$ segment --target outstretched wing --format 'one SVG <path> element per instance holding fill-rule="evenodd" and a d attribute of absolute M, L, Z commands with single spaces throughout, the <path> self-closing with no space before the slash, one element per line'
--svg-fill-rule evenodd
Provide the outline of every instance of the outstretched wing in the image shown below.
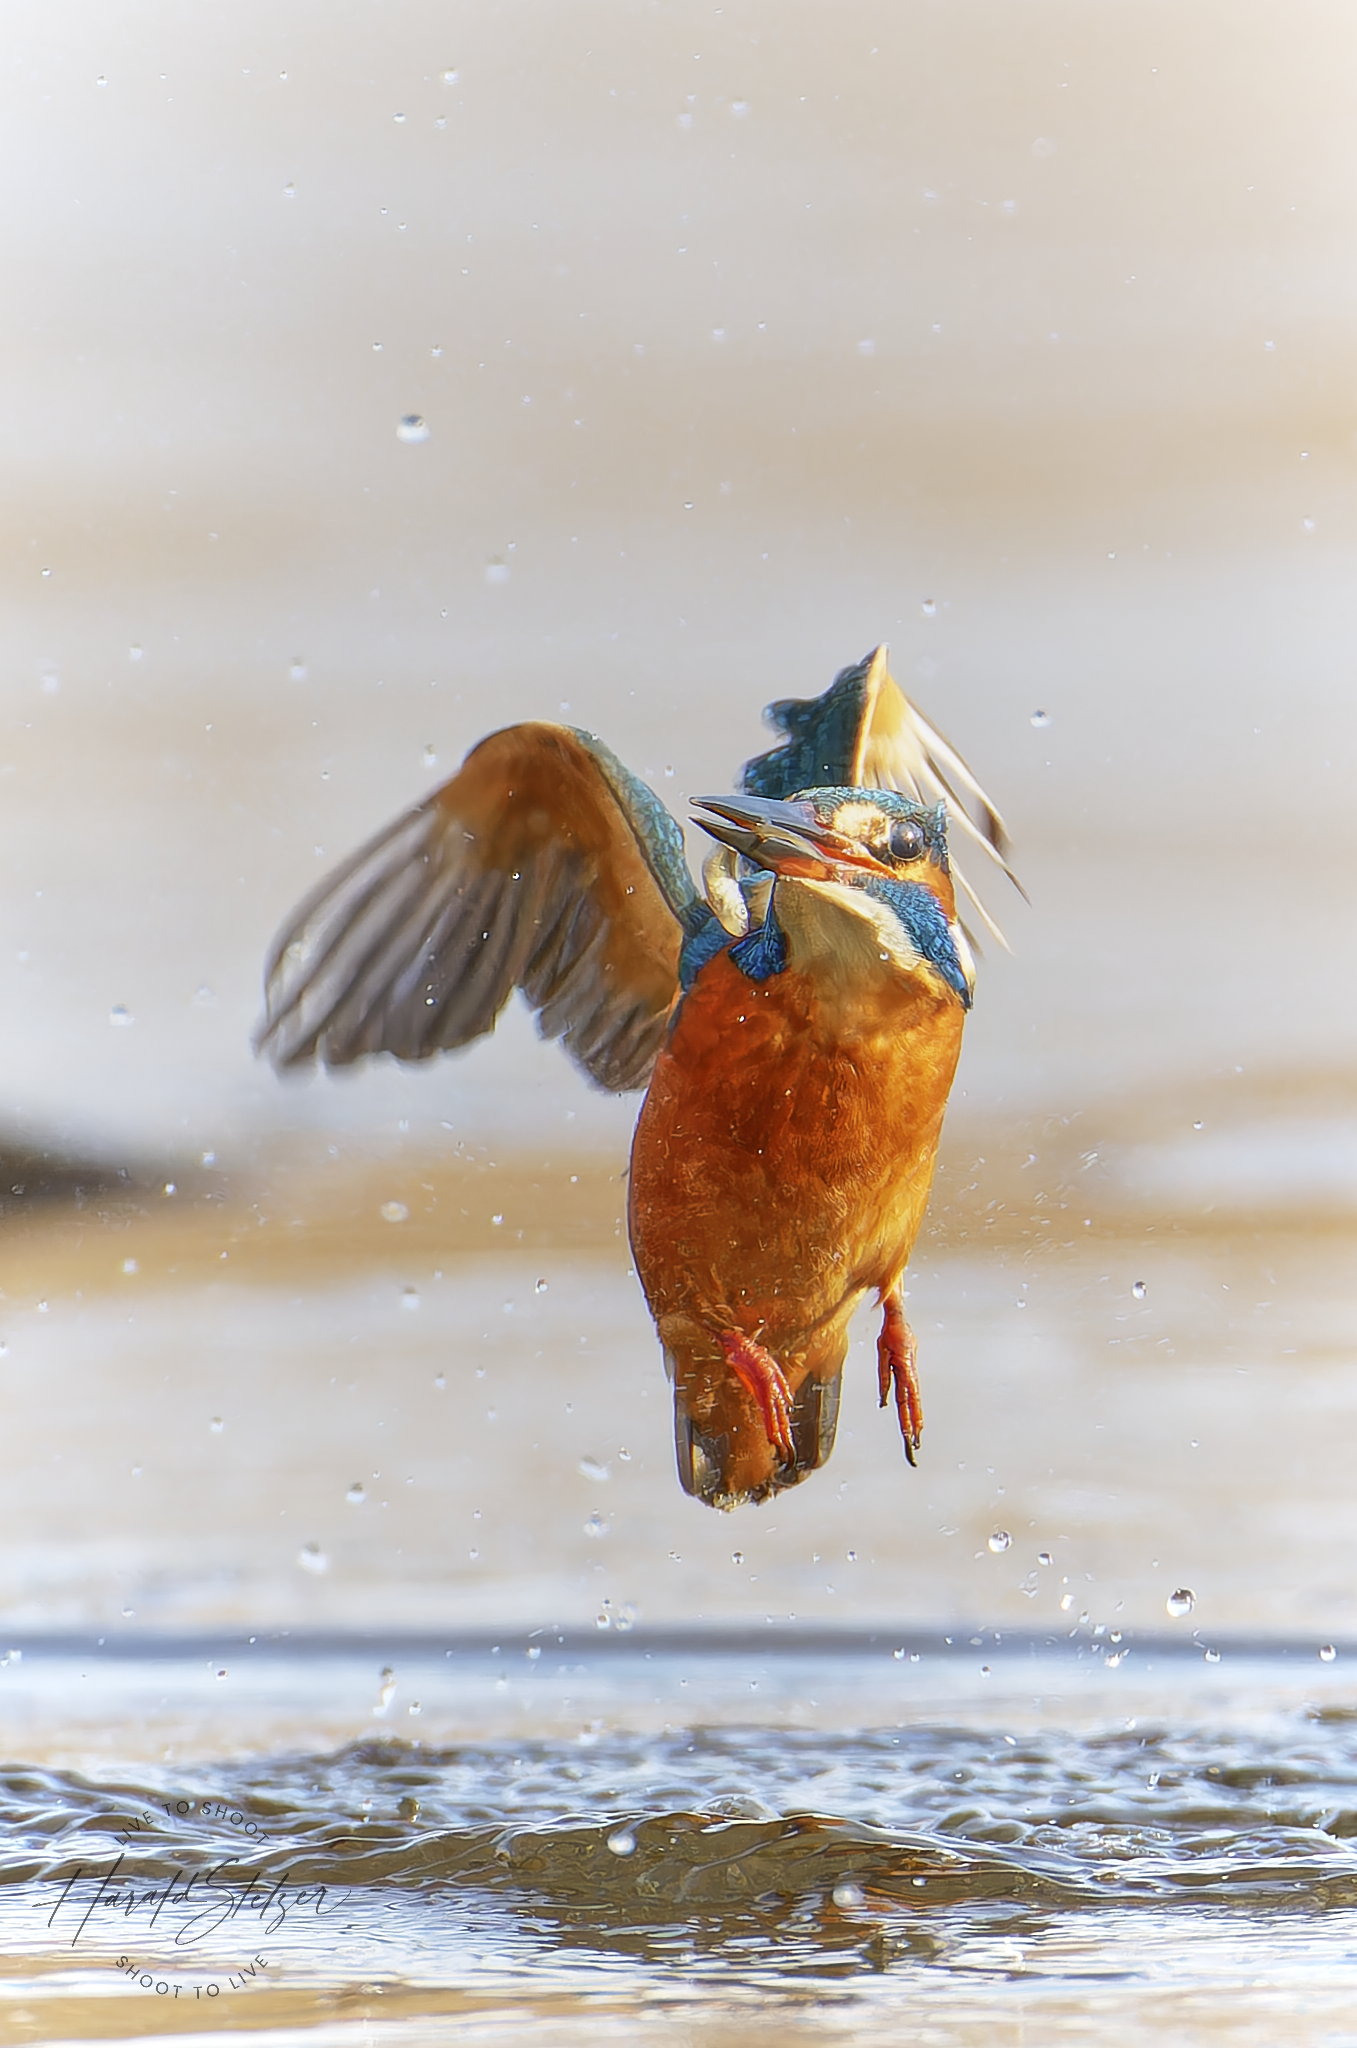
<path fill-rule="evenodd" d="M 336 1067 L 382 1051 L 415 1062 L 488 1034 L 514 987 L 523 988 L 545 1037 L 560 1037 L 571 1055 L 601 1087 L 619 1091 L 645 1084 L 678 988 L 678 957 L 684 934 L 706 920 L 685 862 L 681 830 L 659 799 L 589 733 L 546 723 L 524 723 L 493 734 L 473 750 L 456 776 L 362 847 L 302 902 L 272 948 L 266 967 L 266 1013 L 256 1043 L 281 1070 L 317 1061 Z"/>
<path fill-rule="evenodd" d="M 917 709 L 888 672 L 887 649 L 882 645 L 860 663 L 843 669 L 826 692 L 812 700 L 781 700 L 767 707 L 766 718 L 787 737 L 784 744 L 749 761 L 742 772 L 742 787 L 751 794 L 780 800 L 811 787 L 891 788 L 928 805 L 945 799 L 950 820 L 1024 893 L 1007 861 L 1008 836 L 1001 817 L 959 754 Z M 1003 934 L 953 858 L 953 874 L 988 930 L 1003 944 Z"/>

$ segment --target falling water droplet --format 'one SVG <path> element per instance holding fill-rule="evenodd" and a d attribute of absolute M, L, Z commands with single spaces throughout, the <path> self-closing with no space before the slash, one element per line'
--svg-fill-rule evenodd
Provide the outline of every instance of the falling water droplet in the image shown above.
<path fill-rule="evenodd" d="M 539 1295 L 544 1294 L 548 1289 L 548 1282 L 543 1278 L 538 1278 L 535 1283 L 535 1292 Z"/>
<path fill-rule="evenodd" d="M 424 418 L 417 414 L 407 414 L 400 419 L 396 428 L 396 437 L 404 444 L 415 445 L 427 442 L 430 437 L 430 430 Z"/>
<path fill-rule="evenodd" d="M 224 1430 L 224 1421 L 222 1416 L 213 1416 L 210 1420 L 210 1429 L 212 1433 L 222 1433 Z"/>
<path fill-rule="evenodd" d="M 1031 714 L 1030 723 L 1035 728 L 1044 728 L 1051 723 L 1050 715 L 1043 709 L 1037 709 Z"/>
<path fill-rule="evenodd" d="M 109 1014 L 110 1025 L 117 1027 L 130 1027 L 135 1021 L 129 1010 L 123 1004 L 117 1004 L 112 1007 Z"/>
<path fill-rule="evenodd" d="M 420 1303 L 420 1296 L 418 1290 L 412 1286 L 406 1286 L 403 1290 L 401 1300 L 402 1307 L 406 1310 L 413 1311 L 418 1310 Z"/>
<path fill-rule="evenodd" d="M 1038 1564 L 1042 1566 L 1050 1566 L 1053 1561 L 1052 1554 L 1044 1550 L 1038 1553 L 1037 1558 Z"/>
<path fill-rule="evenodd" d="M 832 1899 L 835 1906 L 841 1909 L 851 1909 L 862 1906 L 864 1900 L 864 1894 L 860 1886 L 850 1881 L 844 1881 L 835 1886 L 832 1893 Z"/>
<path fill-rule="evenodd" d="M 610 1523 L 596 1510 L 590 1516 L 583 1526 L 583 1532 L 585 1536 L 594 1539 L 599 1539 L 607 1535 L 610 1530 Z"/>
<path fill-rule="evenodd" d="M 1318 1655 L 1320 1660 L 1330 1664 L 1337 1659 L 1337 1647 L 1329 1643 L 1319 1648 Z"/>
<path fill-rule="evenodd" d="M 628 1828 L 615 1832 L 607 1838 L 606 1846 L 610 1852 L 619 1857 L 631 1856 L 636 1850 L 636 1837 Z"/>
<path fill-rule="evenodd" d="M 362 1482 L 357 1480 L 348 1487 L 345 1496 L 346 1502 L 353 1505 L 359 1505 L 364 1503 L 366 1499 L 366 1491 Z"/>
<path fill-rule="evenodd" d="M 373 1710 L 375 1716 L 381 1716 L 385 1714 L 393 1699 L 396 1691 L 396 1680 L 394 1670 L 390 1667 L 383 1667 L 380 1676 L 378 1700 Z"/>
<path fill-rule="evenodd" d="M 297 1561 L 301 1568 L 314 1575 L 323 1575 L 328 1571 L 330 1561 L 328 1556 L 316 1542 L 307 1542 L 298 1552 Z"/>
<path fill-rule="evenodd" d="M 403 1222 L 408 1219 L 409 1211 L 407 1206 L 401 1202 L 393 1200 L 381 1205 L 380 1213 L 384 1220 L 394 1224 Z"/>
<path fill-rule="evenodd" d="M 610 1469 L 608 1464 L 587 1455 L 580 1459 L 578 1469 L 581 1475 L 595 1482 L 607 1482 L 610 1478 Z"/>
<path fill-rule="evenodd" d="M 1219 1663 L 1221 1658 L 1221 1654 L 1219 1650 L 1214 1648 L 1208 1648 L 1204 1650 L 1204 1661 L 1211 1664 Z"/>
<path fill-rule="evenodd" d="M 1167 1613 L 1174 1618 L 1180 1618 L 1190 1613 L 1195 1605 L 1195 1593 L 1189 1588 L 1178 1588 L 1169 1594 L 1165 1603 Z"/>
<path fill-rule="evenodd" d="M 1008 1550 L 1012 1540 L 1009 1532 L 1001 1529 L 995 1529 L 989 1537 L 987 1546 L 992 1553 L 999 1554 Z"/>
<path fill-rule="evenodd" d="M 743 1564 L 744 1560 L 744 1554 L 741 1550 L 736 1550 L 731 1553 L 732 1563 L 738 1566 Z"/>
<path fill-rule="evenodd" d="M 1131 1290 L 1133 1297 L 1137 1299 L 1145 1299 L 1147 1291 L 1145 1281 L 1138 1280 L 1133 1283 Z"/>
<path fill-rule="evenodd" d="M 937 607 L 936 600 L 931 597 L 925 597 L 921 603 L 921 609 L 923 616 L 932 617 L 936 615 Z"/>

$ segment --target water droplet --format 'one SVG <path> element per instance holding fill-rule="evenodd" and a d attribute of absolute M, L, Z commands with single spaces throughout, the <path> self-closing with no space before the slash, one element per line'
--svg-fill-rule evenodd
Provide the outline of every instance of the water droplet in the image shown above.
<path fill-rule="evenodd" d="M 143 650 L 141 646 L 134 644 L 128 648 L 128 656 L 129 660 L 136 662 L 143 658 Z"/>
<path fill-rule="evenodd" d="M 396 428 L 396 436 L 403 444 L 414 445 L 426 442 L 430 437 L 430 430 L 424 418 L 417 414 L 407 414 L 400 419 Z"/>
<path fill-rule="evenodd" d="M 1221 1654 L 1219 1650 L 1214 1648 L 1208 1648 L 1204 1650 L 1204 1661 L 1213 1664 L 1219 1663 L 1221 1658 Z"/>
<path fill-rule="evenodd" d="M 931 597 L 925 597 L 921 603 L 921 609 L 923 616 L 932 617 L 936 615 L 937 607 L 936 600 Z"/>
<path fill-rule="evenodd" d="M 1190 1613 L 1195 1605 L 1195 1594 L 1191 1589 L 1183 1587 L 1175 1590 L 1168 1595 L 1165 1604 L 1167 1613 L 1174 1618 L 1180 1618 Z"/>
<path fill-rule="evenodd" d="M 1011 1544 L 1011 1536 L 1006 1530 L 996 1529 L 989 1537 L 987 1546 L 992 1553 L 999 1554 L 1008 1550 Z"/>
<path fill-rule="evenodd" d="M 850 1881 L 842 1881 L 833 1888 L 832 1899 L 835 1906 L 841 1909 L 853 1909 L 861 1906 L 864 1901 L 864 1894 L 860 1886 Z"/>
<path fill-rule="evenodd" d="M 503 1212 L 492 1214 L 490 1219 L 493 1226 L 502 1226 L 504 1219 Z"/>
<path fill-rule="evenodd" d="M 210 1430 L 214 1433 L 223 1433 L 225 1427 L 223 1417 L 219 1416 L 213 1416 L 210 1420 Z"/>
<path fill-rule="evenodd" d="M 409 1211 L 407 1205 L 394 1199 L 381 1205 L 380 1213 L 383 1219 L 391 1223 L 401 1223 L 408 1219 Z"/>
<path fill-rule="evenodd" d="M 1201 1130 L 1203 1127 L 1203 1120 L 1198 1119 L 1193 1121 L 1193 1130 Z"/>
<path fill-rule="evenodd" d="M 539 1295 L 544 1294 L 548 1289 L 548 1282 L 543 1278 L 538 1278 L 535 1283 L 535 1292 Z"/>
<path fill-rule="evenodd" d="M 421 1712 L 421 1705 L 419 1701 L 414 1701 L 408 1706 L 407 1711 L 408 1715 L 413 1716 L 418 1716 Z"/>
<path fill-rule="evenodd" d="M 731 1553 L 732 1563 L 738 1566 L 743 1564 L 744 1560 L 744 1554 L 741 1550 L 736 1550 Z"/>
<path fill-rule="evenodd" d="M 131 1013 L 124 1005 L 119 1004 L 112 1007 L 109 1014 L 109 1024 L 115 1027 L 130 1027 L 135 1021 Z"/>
<path fill-rule="evenodd" d="M 441 1391 L 446 1389 L 447 1382 L 445 1374 L 441 1373 L 435 1375 L 433 1383 L 436 1389 Z"/>
<path fill-rule="evenodd" d="M 1066 1593 L 1061 1598 L 1059 1605 L 1062 1612 L 1069 1612 L 1073 1605 L 1073 1595 Z"/>
<path fill-rule="evenodd" d="M 870 338 L 863 338 L 857 344 L 857 352 L 864 357 L 871 357 L 875 352 L 875 341 Z"/>
<path fill-rule="evenodd" d="M 359 1505 L 364 1503 L 366 1499 L 366 1491 L 362 1482 L 357 1480 L 348 1487 L 345 1496 L 346 1502 L 353 1505 Z"/>
<path fill-rule="evenodd" d="M 744 118 L 749 110 L 749 103 L 741 98 L 731 102 L 730 111 L 735 118 Z"/>
<path fill-rule="evenodd" d="M 417 1798 L 408 1795 L 399 1802 L 397 1812 L 400 1819 L 409 1823 L 418 1820 L 421 1810 L 420 1803 Z"/>
<path fill-rule="evenodd" d="M 530 1646 L 525 1653 L 527 1659 L 534 1662 L 540 1660 L 542 1652 L 540 1645 L 535 1644 Z"/>
<path fill-rule="evenodd" d="M 123 1260 L 122 1265 L 122 1272 L 126 1275 L 133 1275 L 137 1273 L 138 1269 L 138 1261 L 134 1258 L 128 1258 Z"/>
<path fill-rule="evenodd" d="M 307 1542 L 298 1552 L 297 1561 L 302 1569 L 314 1575 L 323 1575 L 328 1571 L 330 1561 L 328 1556 L 316 1542 Z"/>
<path fill-rule="evenodd" d="M 378 1700 L 373 1710 L 375 1716 L 384 1715 L 389 1707 L 396 1691 L 396 1679 L 394 1671 L 391 1667 L 384 1667 L 380 1674 Z"/>
<path fill-rule="evenodd" d="M 228 1675 L 228 1669 L 224 1667 L 216 1669 L 216 1678 L 223 1681 Z"/>
<path fill-rule="evenodd" d="M 454 68 L 445 70 L 442 75 L 443 82 L 450 85 L 456 83 L 459 78 L 459 71 Z"/>
<path fill-rule="evenodd" d="M 1050 1566 L 1053 1561 L 1052 1554 L 1044 1550 L 1038 1553 L 1037 1558 L 1038 1564 L 1044 1566 Z"/>
<path fill-rule="evenodd" d="M 485 579 L 487 583 L 494 585 L 506 584 L 510 579 L 510 566 L 499 560 L 494 560 L 485 568 Z"/>
<path fill-rule="evenodd" d="M 1030 723 L 1035 728 L 1045 728 L 1051 723 L 1050 715 L 1043 709 L 1037 709 L 1031 714 Z"/>
<path fill-rule="evenodd" d="M 402 1308 L 409 1311 L 419 1310 L 420 1302 L 420 1296 L 418 1290 L 412 1286 L 406 1286 L 403 1290 L 401 1300 Z"/>
<path fill-rule="evenodd" d="M 620 1857 L 627 1857 L 634 1853 L 637 1845 L 634 1833 L 627 1828 L 615 1832 L 607 1838 L 606 1845 L 610 1852 Z"/>
<path fill-rule="evenodd" d="M 432 743 L 427 743 L 424 748 L 422 755 L 422 762 L 425 768 L 432 768 L 436 766 L 438 758 L 436 750 Z"/>
<path fill-rule="evenodd" d="M 1337 1647 L 1329 1643 L 1319 1648 L 1318 1654 L 1320 1661 L 1331 1663 L 1337 1659 Z"/>
<path fill-rule="evenodd" d="M 406 116 L 404 112 L 397 112 L 393 114 L 393 120 L 398 124 L 403 124 L 406 120 Z"/>
<path fill-rule="evenodd" d="M 892 1655 L 894 1661 L 903 1661 L 905 1657 L 905 1652 L 902 1646 L 893 1650 Z"/>
<path fill-rule="evenodd" d="M 1138 1280 L 1133 1283 L 1131 1290 L 1133 1297 L 1137 1299 L 1145 1299 L 1147 1292 L 1146 1284 L 1143 1280 Z"/>
<path fill-rule="evenodd" d="M 594 1539 L 599 1539 L 606 1536 L 610 1530 L 611 1524 L 601 1516 L 598 1511 L 594 1511 L 583 1526 L 583 1534 L 587 1537 Z"/>
<path fill-rule="evenodd" d="M 610 1480 L 610 1469 L 608 1465 L 586 1454 L 579 1462 L 578 1469 L 581 1475 L 595 1482 L 604 1482 Z"/>

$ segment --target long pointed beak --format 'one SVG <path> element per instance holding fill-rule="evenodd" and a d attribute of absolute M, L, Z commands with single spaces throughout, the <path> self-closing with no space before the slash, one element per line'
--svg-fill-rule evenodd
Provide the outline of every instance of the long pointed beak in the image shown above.
<path fill-rule="evenodd" d="M 820 879 L 835 867 L 850 866 L 880 872 L 886 871 L 856 842 L 819 823 L 811 805 L 745 796 L 692 799 L 694 811 L 712 813 L 693 820 L 717 840 L 773 873 Z"/>

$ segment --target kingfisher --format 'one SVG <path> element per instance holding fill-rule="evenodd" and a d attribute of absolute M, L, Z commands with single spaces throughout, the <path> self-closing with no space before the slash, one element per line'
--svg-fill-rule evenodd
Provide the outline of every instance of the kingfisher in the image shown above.
<path fill-rule="evenodd" d="M 456 775 L 358 849 L 295 909 L 266 960 L 266 1013 L 255 1042 L 280 1070 L 345 1066 L 382 1053 L 417 1063 L 488 1034 L 515 988 L 590 1080 L 606 1091 L 646 1090 L 631 1149 L 627 1219 L 634 1260 L 672 1382 L 678 1475 L 686 1492 L 718 1510 L 764 1501 L 825 1463 L 833 1446 L 851 1316 L 872 1295 L 882 1313 L 877 1349 L 879 1403 L 894 1406 L 908 1463 L 915 1464 L 924 1425 L 914 1337 L 906 1318 L 902 1283 L 927 1202 L 976 972 L 956 889 L 993 936 L 1003 937 L 949 850 L 949 825 L 1015 883 L 1002 819 L 960 756 L 893 681 L 883 645 L 810 700 L 779 700 L 765 713 L 781 742 L 744 765 L 738 794 L 692 800 L 693 821 L 715 842 L 695 885 L 678 820 L 593 732 L 550 722 L 519 722 L 480 741 Z"/>

